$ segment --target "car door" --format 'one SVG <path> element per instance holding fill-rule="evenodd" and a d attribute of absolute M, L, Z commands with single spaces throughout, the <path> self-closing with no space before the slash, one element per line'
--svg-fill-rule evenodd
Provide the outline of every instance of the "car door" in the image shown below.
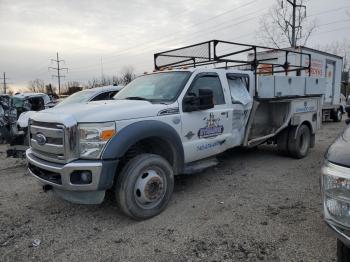
<path fill-rule="evenodd" d="M 233 111 L 232 124 L 232 146 L 237 146 L 242 144 L 243 142 L 246 128 L 253 104 L 253 99 L 249 91 L 249 76 L 242 74 L 233 74 L 229 73 L 231 74 L 227 74 L 227 79 L 230 92 L 231 99 Z"/>
<path fill-rule="evenodd" d="M 193 80 L 185 95 L 198 96 L 199 89 L 208 89 L 213 90 L 214 108 L 190 112 L 183 112 L 181 117 L 182 119 L 182 134 L 185 156 L 185 162 L 190 162 L 205 158 L 222 152 L 228 148 L 227 138 L 231 135 L 232 126 L 231 122 L 232 116 L 230 106 L 226 103 L 221 80 L 218 74 L 214 73 L 200 73 Z"/>

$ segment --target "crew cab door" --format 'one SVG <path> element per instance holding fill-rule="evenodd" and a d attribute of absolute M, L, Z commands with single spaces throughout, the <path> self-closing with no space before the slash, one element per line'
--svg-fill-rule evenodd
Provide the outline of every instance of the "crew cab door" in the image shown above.
<path fill-rule="evenodd" d="M 232 126 L 232 146 L 237 146 L 242 145 L 247 125 L 248 120 L 250 115 L 253 104 L 253 99 L 249 91 L 249 81 L 249 76 L 242 74 L 236 74 L 230 73 L 226 75 L 230 92 L 230 95 L 233 109 Z"/>
<path fill-rule="evenodd" d="M 222 83 L 218 74 L 216 73 L 199 73 L 192 82 L 185 95 L 199 96 L 199 89 L 210 89 L 213 93 L 214 107 L 210 109 L 188 112 L 182 112 L 182 139 L 184 147 L 185 159 L 186 163 L 205 158 L 225 151 L 228 147 L 228 139 L 231 135 L 232 127 L 232 109 L 230 104 L 225 99 Z"/>

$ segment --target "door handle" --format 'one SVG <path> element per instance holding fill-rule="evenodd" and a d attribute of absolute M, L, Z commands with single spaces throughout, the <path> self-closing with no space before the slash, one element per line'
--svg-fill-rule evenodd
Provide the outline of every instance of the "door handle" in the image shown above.
<path fill-rule="evenodd" d="M 225 116 L 225 114 L 228 119 L 228 116 L 229 112 L 221 112 L 221 115 Z"/>

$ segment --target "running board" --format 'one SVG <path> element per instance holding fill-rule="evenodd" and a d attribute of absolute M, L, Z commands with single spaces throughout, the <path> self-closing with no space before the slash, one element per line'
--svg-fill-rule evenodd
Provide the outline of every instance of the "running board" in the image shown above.
<path fill-rule="evenodd" d="M 218 160 L 214 157 L 213 158 L 209 158 L 202 160 L 197 161 L 186 164 L 184 170 L 183 174 L 187 174 L 187 175 L 201 172 L 207 168 L 215 166 L 219 164 Z"/>

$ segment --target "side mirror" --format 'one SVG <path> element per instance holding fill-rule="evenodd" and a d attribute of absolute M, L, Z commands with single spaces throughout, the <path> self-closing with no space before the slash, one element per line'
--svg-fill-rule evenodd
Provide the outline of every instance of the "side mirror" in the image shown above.
<path fill-rule="evenodd" d="M 183 111 L 186 112 L 198 111 L 200 107 L 200 101 L 199 97 L 192 95 L 188 95 L 184 97 L 183 102 Z"/>
<path fill-rule="evenodd" d="M 213 98 L 213 94 L 212 90 L 208 89 L 199 89 L 198 92 L 199 96 L 194 95 L 196 94 L 191 94 L 191 93 L 184 97 L 183 102 L 183 111 L 185 112 L 189 112 L 202 110 L 206 110 L 214 107 Z"/>
<path fill-rule="evenodd" d="M 350 125 L 350 118 L 349 118 L 345 120 L 345 123 L 348 125 Z"/>
<path fill-rule="evenodd" d="M 200 110 L 204 110 L 214 108 L 214 102 L 213 95 L 213 91 L 209 89 L 199 89 L 200 108 Z"/>

